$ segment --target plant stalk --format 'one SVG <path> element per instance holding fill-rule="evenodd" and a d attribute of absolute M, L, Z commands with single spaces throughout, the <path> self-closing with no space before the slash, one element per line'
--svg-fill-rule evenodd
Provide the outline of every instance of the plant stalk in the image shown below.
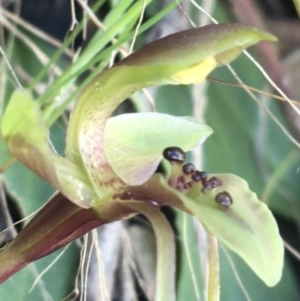
<path fill-rule="evenodd" d="M 219 272 L 220 274 L 219 265 L 218 243 L 216 238 L 210 234 L 209 235 L 209 243 L 210 249 L 209 264 L 209 268 L 208 289 L 208 296 L 207 300 L 210 301 L 219 301 L 220 299 L 220 285 Z"/>
<path fill-rule="evenodd" d="M 165 216 L 158 207 L 151 205 L 135 201 L 131 201 L 125 204 L 129 206 L 129 207 L 138 211 L 146 217 L 151 223 L 155 233 L 156 239 L 157 260 L 156 267 L 156 288 L 155 301 L 176 301 L 175 278 L 175 240 L 173 231 L 168 221 Z"/>
<path fill-rule="evenodd" d="M 56 193 L 47 203 L 16 237 L 13 241 L 3 248 L 0 254 L 0 260 L 1 264 L 0 271 L 0 283 L 2 283 L 18 271 L 31 262 L 47 255 L 61 248 L 95 228 L 104 224 L 127 217 L 132 211 L 118 203 L 108 203 L 98 207 L 89 209 L 84 209 L 77 206 L 60 193 Z"/>

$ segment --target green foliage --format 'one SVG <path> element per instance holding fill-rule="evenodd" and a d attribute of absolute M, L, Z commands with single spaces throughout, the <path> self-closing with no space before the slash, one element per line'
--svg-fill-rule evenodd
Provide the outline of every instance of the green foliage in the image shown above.
<path fill-rule="evenodd" d="M 0 286 L 0 295 L 2 300 L 12 301 L 16 300 L 20 301 L 37 300 L 61 300 L 72 292 L 74 288 L 75 279 L 78 268 L 79 260 L 79 246 L 73 243 L 67 249 L 63 249 L 52 254 L 32 264 L 12 277 Z M 44 270 L 50 266 L 51 266 L 37 283 L 31 291 L 31 289 L 35 281 Z M 52 265 L 54 261 L 63 252 L 62 256 Z"/>

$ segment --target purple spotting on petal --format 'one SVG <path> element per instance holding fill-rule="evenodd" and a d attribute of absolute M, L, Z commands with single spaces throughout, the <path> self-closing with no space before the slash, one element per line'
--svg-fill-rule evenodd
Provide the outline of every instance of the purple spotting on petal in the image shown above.
<path fill-rule="evenodd" d="M 222 181 L 216 177 L 213 177 L 209 179 L 210 180 L 205 181 L 203 185 L 202 192 L 207 192 L 207 191 L 217 187 L 222 186 Z"/>
<path fill-rule="evenodd" d="M 164 158 L 170 162 L 172 166 L 171 169 L 171 173 L 168 182 L 170 186 L 184 193 L 188 193 L 189 190 L 196 185 L 198 185 L 199 189 L 202 193 L 206 193 L 211 190 L 218 187 L 222 186 L 222 182 L 219 178 L 215 177 L 208 178 L 207 172 L 203 171 L 196 170 L 195 166 L 191 163 L 183 164 L 185 158 L 185 154 L 183 150 L 178 147 L 167 147 L 163 152 Z M 233 202 L 231 197 L 228 192 L 224 191 L 216 195 L 215 199 L 217 203 L 224 207 L 229 207 Z"/>
<path fill-rule="evenodd" d="M 207 173 L 203 171 L 196 170 L 192 175 L 192 179 L 196 182 L 197 182 L 201 181 L 203 185 L 206 182 L 207 178 Z"/>
<path fill-rule="evenodd" d="M 195 167 L 192 163 L 188 163 L 184 165 L 183 165 L 182 169 L 184 174 L 193 174 L 196 168 Z"/>
<path fill-rule="evenodd" d="M 184 190 L 192 188 L 194 186 L 194 182 L 193 181 L 189 181 L 189 182 L 184 183 L 183 188 Z"/>

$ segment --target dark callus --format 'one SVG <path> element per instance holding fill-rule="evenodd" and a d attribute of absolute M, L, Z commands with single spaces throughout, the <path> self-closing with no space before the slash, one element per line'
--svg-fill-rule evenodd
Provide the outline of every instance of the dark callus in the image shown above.
<path fill-rule="evenodd" d="M 228 206 L 232 205 L 233 201 L 231 196 L 228 192 L 224 191 L 225 192 L 218 193 L 215 198 L 216 202 L 222 206 L 225 207 L 230 207 Z"/>
<path fill-rule="evenodd" d="M 183 165 L 182 169 L 184 174 L 189 175 L 189 174 L 193 174 L 195 170 L 195 166 L 191 163 L 186 163 L 188 164 Z"/>
<path fill-rule="evenodd" d="M 184 152 L 181 148 L 177 147 L 167 147 L 163 152 L 163 156 L 164 158 L 172 163 L 175 162 L 179 163 L 183 163 L 185 159 L 186 156 Z"/>

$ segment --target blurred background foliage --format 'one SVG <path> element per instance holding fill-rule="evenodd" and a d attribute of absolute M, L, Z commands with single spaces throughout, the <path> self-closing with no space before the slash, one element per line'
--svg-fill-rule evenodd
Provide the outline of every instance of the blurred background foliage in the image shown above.
<path fill-rule="evenodd" d="M 292 1 L 280 0 L 201 0 L 165 1 L 149 0 L 95 0 L 91 1 L 51 0 L 1 0 L 0 17 L 0 46 L 15 73 L 9 67 L 2 53 L 0 64 L 0 100 L 2 113 L 12 91 L 18 86 L 15 76 L 22 86 L 31 89 L 41 105 L 46 120 L 51 129 L 51 140 L 59 153 L 63 154 L 67 120 L 74 101 L 85 83 L 95 74 L 127 54 L 131 46 L 131 42 L 137 27 L 138 34 L 134 49 L 165 35 L 191 27 L 191 20 L 198 26 L 212 22 L 201 10 L 208 12 L 219 22 L 237 21 L 267 30 L 278 36 L 280 42 L 275 45 L 262 43 L 250 51 L 279 87 L 292 99 L 299 99 L 300 59 L 299 51 L 300 39 L 300 23 Z M 281 282 L 274 288 L 267 288 L 237 256 L 220 246 L 221 301 L 262 300 L 300 300 L 299 250 L 300 202 L 300 160 L 297 142 L 300 136 L 299 116 L 284 102 L 260 93 L 255 93 L 260 107 L 244 88 L 209 80 L 203 84 L 194 86 L 169 86 L 149 88 L 147 93 L 139 92 L 121 106 L 116 113 L 153 110 L 178 115 L 189 115 L 203 120 L 214 129 L 214 133 L 208 140 L 201 151 L 195 150 L 188 158 L 208 172 L 226 172 L 234 173 L 246 179 L 251 187 L 263 201 L 268 203 L 275 215 L 287 247 L 285 269 Z M 0 286 L 0 300 L 10 301 L 69 300 L 105 300 L 103 277 L 112 300 L 153 300 L 155 255 L 155 239 L 148 223 L 142 216 L 129 221 L 114 223 L 97 229 L 98 239 L 91 235 L 30 265 Z M 0 165 L 2 173 L 0 190 L 0 230 L 9 229 L 0 233 L 1 246 L 12 239 L 29 220 L 23 220 L 13 228 L 11 224 L 29 216 L 44 204 L 54 191 L 52 187 L 14 160 L 0 138 Z M 174 210 L 163 208 L 176 233 L 178 259 L 177 278 L 178 300 L 205 300 L 205 290 L 208 260 L 208 246 L 205 231 L 192 218 Z M 242 55 L 231 65 L 246 85 L 277 95 L 262 74 L 246 56 Z M 236 84 L 236 79 L 227 68 L 223 67 L 214 71 L 209 77 Z M 261 105 L 267 107 L 294 138 L 294 142 L 277 126 Z M 96 248 L 102 249 L 103 267 L 99 270 L 96 258 Z"/>

